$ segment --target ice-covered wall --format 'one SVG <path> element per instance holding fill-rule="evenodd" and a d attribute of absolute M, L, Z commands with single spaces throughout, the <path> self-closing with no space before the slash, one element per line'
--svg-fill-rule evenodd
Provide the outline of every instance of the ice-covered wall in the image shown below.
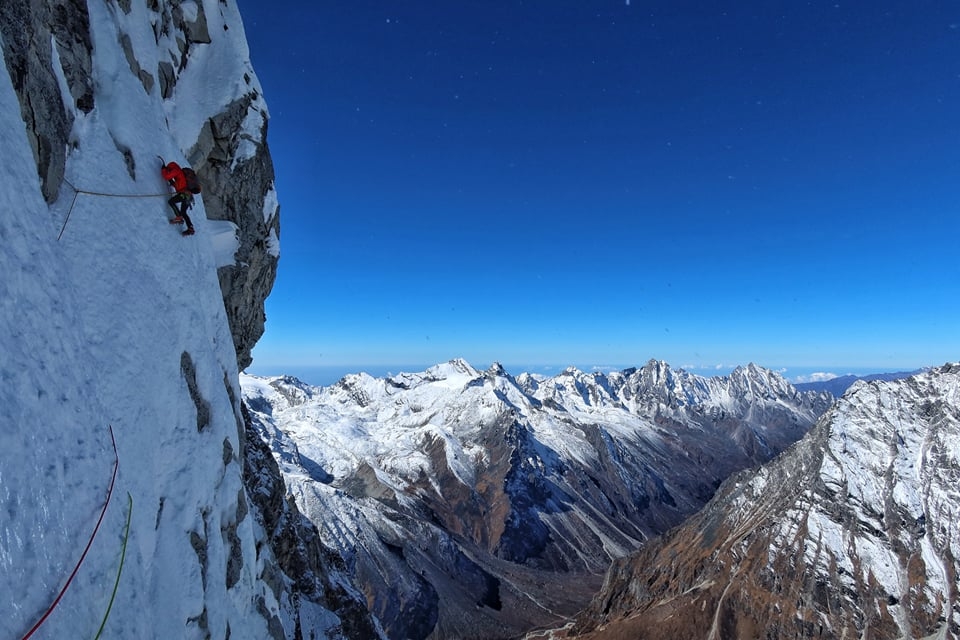
<path fill-rule="evenodd" d="M 277 201 L 265 142 L 266 112 L 249 60 L 238 9 L 232 1 L 120 0 L 103 2 L 6 0 L 0 4 L 0 42 L 5 73 L 0 72 L 0 143 L 6 159 L 0 166 L 0 415 L 0 600 L 8 604 L 0 623 L 0 637 L 21 638 L 55 600 L 89 541 L 91 546 L 73 580 L 35 638 L 93 637 L 110 610 L 101 638 L 214 638 L 375 637 L 377 633 L 357 595 L 339 583 L 336 564 L 312 538 L 311 527 L 283 498 L 286 492 L 275 466 L 261 461 L 259 442 L 249 442 L 237 375 L 262 327 L 262 303 L 271 286 L 277 257 Z M 192 213 L 198 234 L 185 238 L 172 226 L 158 156 L 197 167 L 205 187 Z M 116 482 L 99 530 L 93 535 L 117 463 Z M 223 241 L 233 224 L 240 231 L 235 241 Z"/>

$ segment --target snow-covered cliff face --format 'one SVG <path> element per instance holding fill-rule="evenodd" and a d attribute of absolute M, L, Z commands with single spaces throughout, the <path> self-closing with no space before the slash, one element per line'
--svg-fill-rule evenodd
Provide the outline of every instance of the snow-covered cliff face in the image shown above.
<path fill-rule="evenodd" d="M 5 154 L 0 170 L 0 430 L 0 600 L 8 606 L 0 622 L 0 638 L 21 638 L 52 604 L 91 541 L 75 578 L 34 638 L 94 637 L 109 607 L 102 638 L 266 638 L 374 636 L 378 633 L 353 592 L 339 580 L 337 560 L 318 543 L 315 530 L 283 496 L 287 493 L 274 463 L 247 435 L 237 375 L 258 329 L 243 315 L 260 316 L 276 258 L 277 209 L 264 139 L 266 113 L 249 60 L 237 6 L 225 0 L 108 2 L 5 0 L 0 5 L 0 146 Z M 159 177 L 159 156 L 198 167 L 205 189 L 192 213 L 198 234 L 186 239 L 168 224 L 167 187 Z M 238 253 L 248 244 L 261 252 L 265 267 L 248 269 L 247 299 L 222 286 L 224 270 L 258 259 Z M 107 502 L 108 488 L 117 463 L 116 482 Z M 113 583 L 120 575 L 115 600 L 110 608 Z M 94 529 L 106 501 L 102 525 Z"/>
<path fill-rule="evenodd" d="M 258 81 L 251 68 L 242 24 L 234 4 L 183 0 L 135 2 L 120 0 L 89 8 L 78 0 L 5 0 L 0 7 L 0 27 L 5 65 L 13 83 L 44 198 L 49 203 L 73 197 L 69 183 L 82 190 L 113 193 L 122 191 L 108 181 L 112 173 L 87 153 L 82 142 L 91 122 L 97 122 L 113 144 L 112 155 L 122 160 L 130 180 L 143 192 L 160 185 L 158 155 L 195 168 L 204 187 L 202 207 L 193 214 L 224 222 L 207 230 L 217 232 L 219 245 L 218 268 L 225 304 L 241 370 L 251 364 L 250 352 L 264 330 L 263 302 L 273 286 L 279 254 L 279 206 L 274 187 L 273 166 L 266 143 L 267 111 Z M 165 140 L 154 137 L 158 127 L 164 131 Z M 130 202 L 112 201 L 121 209 Z M 108 217 L 112 208 L 100 207 Z"/>
<path fill-rule="evenodd" d="M 374 614 L 392 638 L 512 637 L 534 626 L 550 624 L 586 605 L 611 560 L 626 555 L 701 507 L 728 474 L 768 460 L 801 437 L 831 402 L 830 396 L 799 393 L 776 374 L 750 365 L 724 378 L 696 377 L 653 360 L 641 369 L 607 375 L 568 370 L 550 379 L 510 375 L 498 365 L 481 372 L 460 359 L 422 372 L 377 379 L 364 375 L 349 376 L 330 388 L 314 388 L 290 378 L 242 378 L 244 394 L 265 439 L 269 441 L 303 512 L 316 523 L 326 544 L 339 548 Z"/>
<path fill-rule="evenodd" d="M 802 441 L 764 468 L 732 478 L 700 514 L 632 558 L 615 563 L 601 592 L 567 637 L 688 639 L 782 637 L 847 638 L 960 638 L 960 576 L 956 567 L 960 551 L 960 487 L 960 365 L 948 365 L 902 381 L 857 383 Z"/>

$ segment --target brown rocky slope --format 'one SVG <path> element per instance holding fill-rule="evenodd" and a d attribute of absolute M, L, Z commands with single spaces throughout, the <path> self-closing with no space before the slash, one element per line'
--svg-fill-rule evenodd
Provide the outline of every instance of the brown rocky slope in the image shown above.
<path fill-rule="evenodd" d="M 798 444 L 758 471 L 743 472 L 727 481 L 705 509 L 632 557 L 616 562 L 607 576 L 603 590 L 567 630 L 539 635 L 570 638 L 639 639 L 873 638 L 955 638 L 960 636 L 959 586 L 956 559 L 960 544 L 956 516 L 960 509 L 960 366 L 949 365 L 904 381 L 859 383 Z"/>

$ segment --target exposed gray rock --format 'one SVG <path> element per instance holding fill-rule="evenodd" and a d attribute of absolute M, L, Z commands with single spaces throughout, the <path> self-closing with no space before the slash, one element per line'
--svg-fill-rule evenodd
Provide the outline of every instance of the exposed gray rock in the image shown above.
<path fill-rule="evenodd" d="M 205 590 L 206 589 L 208 568 L 208 563 L 206 530 L 207 528 L 206 516 L 204 513 L 204 536 L 194 530 L 189 533 L 190 543 L 197 555 L 201 570 L 201 576 Z"/>
<path fill-rule="evenodd" d="M 210 404 L 200 393 L 196 377 L 196 369 L 192 359 L 189 353 L 185 351 L 181 355 L 181 372 L 184 378 L 188 388 L 188 392 L 196 408 L 197 416 L 197 427 L 198 431 L 203 431 L 210 423 Z"/>
<path fill-rule="evenodd" d="M 233 522 L 224 527 L 221 532 L 223 540 L 225 546 L 230 549 L 226 571 L 226 585 L 229 590 L 236 585 L 240 578 L 243 567 L 243 556 L 240 538 L 237 536 L 237 522 Z"/>
<path fill-rule="evenodd" d="M 155 81 L 153 75 L 141 68 L 133 52 L 132 43 L 128 34 L 121 34 L 120 38 L 120 42 L 130 69 L 140 80 L 146 92 L 149 94 L 152 90 Z"/>
<path fill-rule="evenodd" d="M 92 62 L 92 48 L 86 3 L 82 0 L 52 0 L 48 2 L 33 0 L 4 0 L 0 5 L 0 34 L 6 66 L 19 100 L 28 138 L 33 152 L 44 198 L 50 203 L 55 200 L 64 176 L 67 147 L 74 113 L 67 108 L 61 95 L 57 75 L 62 74 L 70 91 L 71 107 L 87 113 L 95 107 L 91 76 Z M 51 46 L 51 37 L 55 43 L 55 52 Z"/>
<path fill-rule="evenodd" d="M 203 3 L 197 3 L 197 19 L 194 21 L 187 21 L 181 8 L 181 3 L 173 3 L 175 20 L 177 24 L 181 26 L 186 36 L 186 42 L 191 43 L 209 44 L 211 39 L 207 24 Z"/>
<path fill-rule="evenodd" d="M 266 142 L 267 124 L 265 114 L 259 114 L 263 122 L 259 138 L 251 139 L 242 126 L 252 111 L 254 118 L 262 108 L 256 94 L 252 92 L 206 123 L 196 144 L 189 154 L 189 160 L 204 185 L 203 199 L 208 219 L 230 221 L 237 225 L 239 241 L 235 264 L 221 267 L 218 272 L 225 305 L 237 353 L 239 369 L 244 369 L 252 363 L 251 351 L 264 332 L 265 321 L 264 302 L 271 290 L 276 276 L 278 260 L 277 244 L 280 231 L 278 207 L 269 205 L 274 190 L 274 169 Z M 253 146 L 256 150 L 250 157 L 235 162 L 240 146 Z"/>
<path fill-rule="evenodd" d="M 161 61 L 158 66 L 158 74 L 160 81 L 161 98 L 166 99 L 171 98 L 175 82 L 176 75 L 173 64 L 167 61 Z"/>

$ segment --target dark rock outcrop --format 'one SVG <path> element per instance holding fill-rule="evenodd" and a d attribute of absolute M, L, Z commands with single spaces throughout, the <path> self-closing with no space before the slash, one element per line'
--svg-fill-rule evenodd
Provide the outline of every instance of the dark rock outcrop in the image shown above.
<path fill-rule="evenodd" d="M 351 589 L 345 575 L 345 565 L 337 553 L 322 544 L 316 526 L 301 514 L 291 496 L 289 496 L 278 465 L 269 448 L 253 425 L 249 411 L 245 403 L 242 408 L 245 425 L 244 484 L 255 508 L 255 514 L 266 532 L 268 544 L 277 563 L 276 569 L 268 565 L 263 577 L 279 601 L 283 592 L 288 590 L 287 582 L 292 583 L 293 608 L 300 610 L 302 600 L 309 600 L 337 614 L 340 619 L 343 636 L 347 638 L 378 638 L 381 634 L 372 620 L 361 595 Z"/>
<path fill-rule="evenodd" d="M 256 89 L 204 124 L 200 138 L 187 156 L 206 187 L 203 194 L 207 218 L 214 220 L 228 220 L 236 225 L 239 244 L 234 264 L 221 266 L 218 273 L 237 354 L 239 367 L 242 371 L 252 363 L 251 351 L 264 332 L 265 322 L 264 301 L 271 291 L 276 275 L 279 256 L 280 216 L 274 188 L 274 169 L 266 141 L 267 119 Z M 256 137 L 244 129 L 244 122 L 251 117 L 262 123 Z M 241 145 L 253 147 L 237 162 L 238 150 Z"/>
<path fill-rule="evenodd" d="M 0 33 L 6 66 L 19 100 L 29 142 L 32 149 L 43 194 L 48 203 L 56 199 L 64 174 L 70 130 L 73 123 L 72 112 L 64 107 L 65 101 L 71 101 L 77 110 L 88 113 L 95 107 L 91 73 L 92 46 L 86 2 L 82 0 L 53 0 L 49 2 L 26 0 L 4 0 L 0 5 Z M 70 95 L 62 97 L 57 72 L 64 76 Z M 55 55 L 59 64 L 53 64 Z"/>

